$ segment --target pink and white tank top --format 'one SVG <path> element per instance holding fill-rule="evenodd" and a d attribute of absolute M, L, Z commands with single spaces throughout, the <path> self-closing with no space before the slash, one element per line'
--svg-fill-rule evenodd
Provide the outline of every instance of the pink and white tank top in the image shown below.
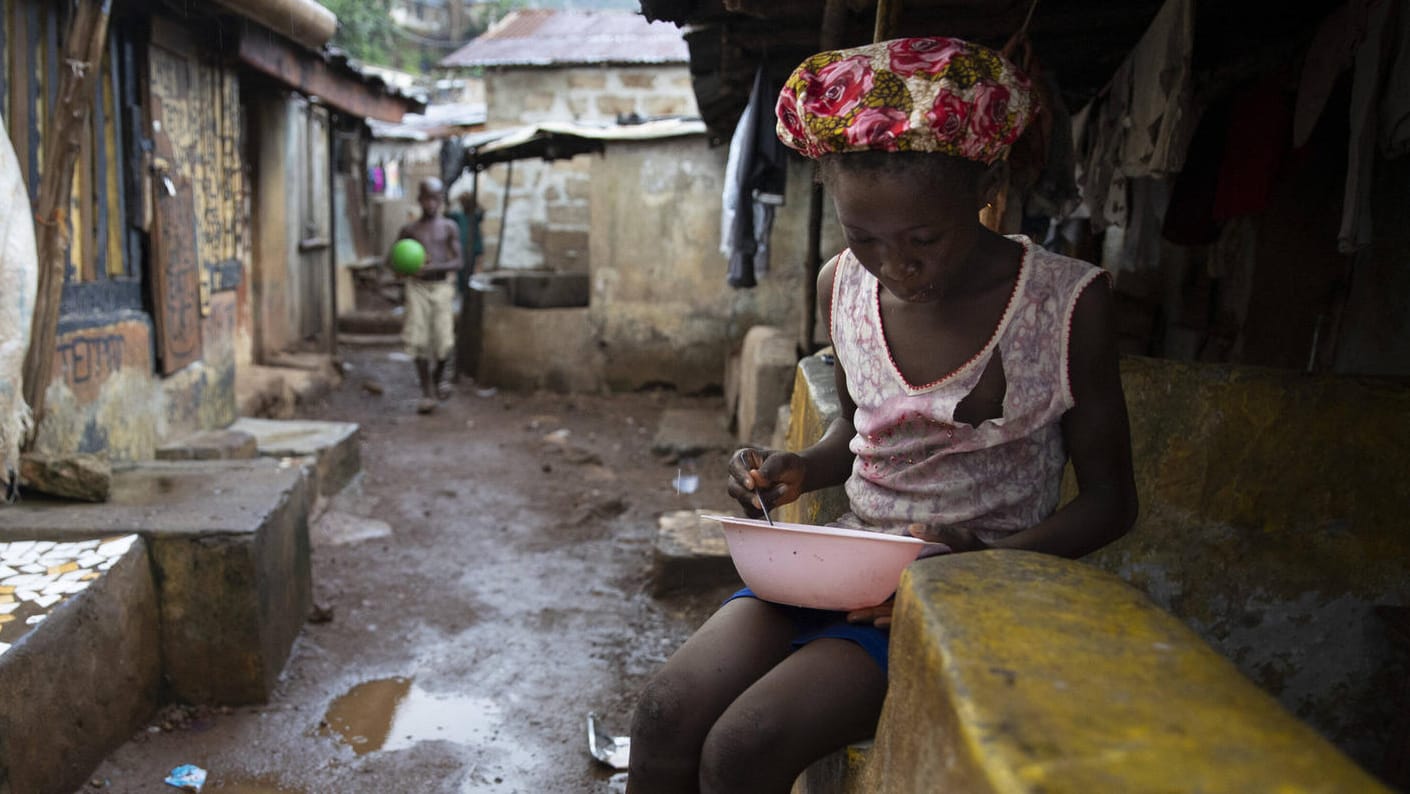
<path fill-rule="evenodd" d="M 907 525 L 963 526 L 988 542 L 1039 523 L 1056 509 L 1066 453 L 1060 429 L 1060 417 L 1075 404 L 1069 381 L 1069 339 L 1073 310 L 1079 294 L 1103 271 L 1088 263 L 1046 251 L 1023 236 L 1011 236 L 1025 248 L 1020 271 L 1006 310 L 986 345 L 956 371 L 925 385 L 908 384 L 896 366 L 884 335 L 880 311 L 880 284 L 847 250 L 837 256 L 834 275 L 831 334 L 838 362 L 845 368 L 849 392 L 857 407 L 854 419 L 856 433 L 849 447 L 857 456 L 845 488 L 853 511 L 834 523 L 904 535 Z M 956 406 L 973 391 L 995 352 L 999 354 L 1007 386 L 1001 416 L 974 426 L 954 420 Z"/>

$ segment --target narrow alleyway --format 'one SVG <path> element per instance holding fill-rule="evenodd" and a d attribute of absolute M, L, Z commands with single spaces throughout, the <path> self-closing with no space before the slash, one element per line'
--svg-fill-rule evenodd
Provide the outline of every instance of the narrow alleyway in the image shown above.
<path fill-rule="evenodd" d="M 492 792 L 546 794 L 621 790 L 621 778 L 587 755 L 585 716 L 595 710 L 608 733 L 625 734 L 636 689 L 724 595 L 713 591 L 677 601 L 655 600 L 645 592 L 657 515 L 666 510 L 730 505 L 723 493 L 724 449 L 700 461 L 701 488 L 688 496 L 672 488 L 678 465 L 650 451 L 658 417 L 667 406 L 720 407 L 721 400 L 660 394 L 601 396 L 483 393 L 467 382 L 430 417 L 415 414 L 414 374 L 389 346 L 345 349 L 349 372 L 344 384 L 306 416 L 361 424 L 363 478 L 333 501 L 312 534 L 315 611 L 296 645 L 275 699 L 263 706 L 213 710 L 171 707 L 101 765 L 84 791 L 174 792 L 162 782 L 172 767 L 191 763 L 208 770 L 207 792 Z"/>

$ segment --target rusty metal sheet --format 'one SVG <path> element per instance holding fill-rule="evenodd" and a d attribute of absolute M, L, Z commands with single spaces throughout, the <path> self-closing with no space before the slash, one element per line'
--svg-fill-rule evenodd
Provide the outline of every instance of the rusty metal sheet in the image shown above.
<path fill-rule="evenodd" d="M 316 55 L 299 50 L 270 34 L 247 28 L 240 36 L 239 61 L 305 94 L 316 97 L 325 104 L 354 116 L 398 123 L 411 108 L 408 102 L 379 91 L 350 74 L 342 74 Z"/>

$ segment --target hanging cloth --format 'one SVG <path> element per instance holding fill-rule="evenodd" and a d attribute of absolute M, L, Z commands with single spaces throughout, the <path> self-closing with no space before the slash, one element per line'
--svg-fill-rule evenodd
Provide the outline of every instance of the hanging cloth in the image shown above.
<path fill-rule="evenodd" d="M 1186 151 L 1197 119 L 1192 106 L 1192 63 L 1194 24 L 1194 0 L 1167 0 L 1135 47 L 1100 94 L 1072 118 L 1081 167 L 1083 199 L 1091 210 L 1093 229 L 1127 225 L 1130 199 L 1128 180 L 1141 177 L 1169 178 L 1183 169 Z"/>
<path fill-rule="evenodd" d="M 788 152 L 775 133 L 777 121 L 773 105 L 777 93 L 767 87 L 765 64 L 757 68 L 749 100 L 732 136 L 727 163 L 722 208 L 721 253 L 729 259 L 727 281 L 732 287 L 743 288 L 757 286 L 757 276 L 767 274 L 769 243 L 775 207 L 782 204 L 786 181 Z"/>
<path fill-rule="evenodd" d="M 1399 22 L 1392 31 L 1394 54 L 1387 72 L 1387 84 L 1382 96 L 1380 112 L 1380 145 L 1382 154 L 1389 159 L 1410 153 L 1410 4 L 1400 0 L 1395 12 Z"/>
<path fill-rule="evenodd" d="M 1372 216 L 1370 204 L 1377 129 L 1376 118 L 1376 105 L 1381 83 L 1384 35 L 1392 0 L 1372 0 L 1368 5 L 1365 35 L 1356 51 L 1350 106 L 1350 140 L 1342 222 L 1338 238 L 1338 251 L 1348 254 L 1368 245 L 1372 238 Z"/>

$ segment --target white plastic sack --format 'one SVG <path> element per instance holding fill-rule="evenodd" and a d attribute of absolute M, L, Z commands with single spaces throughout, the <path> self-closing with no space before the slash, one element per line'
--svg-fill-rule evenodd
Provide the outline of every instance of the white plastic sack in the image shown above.
<path fill-rule="evenodd" d="M 38 273 L 37 252 L 31 203 L 4 119 L 0 116 L 0 501 L 6 501 L 17 485 L 20 448 L 30 430 L 30 411 L 23 394 L 23 366 L 29 345 L 37 288 Z"/>

